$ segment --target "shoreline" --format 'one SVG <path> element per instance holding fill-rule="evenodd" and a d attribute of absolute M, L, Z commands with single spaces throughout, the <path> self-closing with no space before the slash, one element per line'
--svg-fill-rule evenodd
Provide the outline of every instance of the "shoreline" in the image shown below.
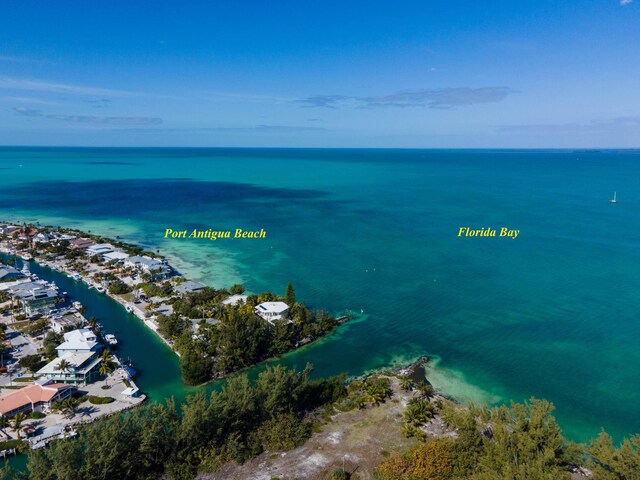
<path fill-rule="evenodd" d="M 182 354 L 175 348 L 175 342 L 165 337 L 160 331 L 160 327 L 156 321 L 157 316 L 164 315 L 156 309 L 154 313 L 148 316 L 136 304 L 124 298 L 120 294 L 112 293 L 90 277 L 94 273 L 102 273 L 105 269 L 94 267 L 99 272 L 90 272 L 78 271 L 68 267 L 74 260 L 61 259 L 59 254 L 55 260 L 45 258 L 37 252 L 32 238 L 31 243 L 32 248 L 24 248 L 18 249 L 10 243 L 15 238 L 0 239 L 0 251 L 8 255 L 14 256 L 26 263 L 31 261 L 67 276 L 76 281 L 84 283 L 91 289 L 95 289 L 100 293 L 105 295 L 125 308 L 126 312 L 139 320 L 165 344 L 175 354 L 180 358 Z M 117 249 L 135 251 L 137 255 L 146 255 L 162 261 L 172 273 L 161 280 L 150 280 L 152 284 L 179 279 L 182 283 L 191 281 L 170 263 L 166 256 L 154 252 L 140 245 L 70 227 L 37 226 L 37 231 L 32 223 L 28 225 L 34 232 L 54 230 L 58 233 L 73 234 L 80 238 L 111 245 Z M 331 328 L 312 338 L 303 338 L 288 350 L 275 355 L 268 356 L 251 365 L 214 375 L 206 381 L 196 384 L 190 384 L 183 381 L 183 384 L 193 387 L 203 386 L 275 359 L 309 345 L 322 338 L 334 333 L 339 326 L 357 316 L 351 312 L 346 312 L 335 318 L 336 325 Z M 204 288 L 216 289 L 206 284 L 202 284 Z M 183 259 L 178 259 L 178 263 L 184 263 Z M 19 221 L 11 223 L 19 226 Z M 188 294 L 179 294 L 181 298 Z M 188 317 L 188 321 L 197 320 Z M 89 259 L 88 266 L 93 263 Z M 0 220 L 0 224 L 7 223 Z M 139 286 L 140 283 L 131 286 Z"/>

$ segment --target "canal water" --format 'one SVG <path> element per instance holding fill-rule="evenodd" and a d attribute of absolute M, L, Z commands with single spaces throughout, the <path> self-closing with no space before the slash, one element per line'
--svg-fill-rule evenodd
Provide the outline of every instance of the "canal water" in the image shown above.
<path fill-rule="evenodd" d="M 119 342 L 116 352 L 121 359 L 130 359 L 137 373 L 135 380 L 142 392 L 148 396 L 150 400 L 162 402 L 172 396 L 180 403 L 190 393 L 196 391 L 198 387 L 189 387 L 182 383 L 177 355 L 136 317 L 126 311 L 124 307 L 106 295 L 89 288 L 84 282 L 76 281 L 59 272 L 31 261 L 29 265 L 30 271 L 46 281 L 55 282 L 61 292 L 67 292 L 72 300 L 81 302 L 86 308 L 85 318 L 95 316 L 104 327 L 106 333 L 113 333 Z M 19 455 L 7 460 L 14 470 L 25 470 L 27 456 Z M 15 259 L 19 269 L 24 261 L 18 258 L 0 252 L 0 259 L 4 264 L 11 258 Z"/>

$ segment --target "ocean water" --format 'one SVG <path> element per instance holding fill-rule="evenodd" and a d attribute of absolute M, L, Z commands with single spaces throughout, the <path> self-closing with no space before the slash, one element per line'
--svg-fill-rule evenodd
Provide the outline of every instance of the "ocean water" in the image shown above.
<path fill-rule="evenodd" d="M 354 375 L 426 354 L 435 357 L 427 375 L 438 388 L 460 399 L 491 403 L 543 396 L 556 404 L 558 418 L 569 437 L 583 441 L 605 428 L 617 438 L 640 432 L 640 294 L 640 151 L 339 150 L 219 149 L 64 149 L 0 147 L 0 219 L 77 227 L 142 244 L 167 256 L 184 274 L 221 288 L 240 281 L 252 292 L 283 291 L 289 280 L 308 305 L 337 312 L 347 309 L 365 312 L 332 335 L 275 361 L 300 366 L 312 362 L 319 376 L 345 372 Z M 231 230 L 267 230 L 267 239 L 178 240 L 164 238 L 165 228 Z M 174 360 L 172 366 L 146 386 L 156 398 L 180 389 Z M 460 226 L 520 229 L 517 239 L 494 237 L 457 237 Z M 617 190 L 618 204 L 608 203 Z"/>

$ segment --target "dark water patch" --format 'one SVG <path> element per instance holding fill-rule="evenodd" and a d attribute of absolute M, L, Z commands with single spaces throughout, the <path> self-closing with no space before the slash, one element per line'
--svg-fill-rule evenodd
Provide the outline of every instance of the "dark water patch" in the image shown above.
<path fill-rule="evenodd" d="M 0 167 L 0 170 L 9 170 L 14 168 L 8 167 Z"/>
<path fill-rule="evenodd" d="M 87 162 L 87 164 L 94 165 L 120 165 L 124 166 L 131 165 L 140 165 L 139 163 L 129 162 L 108 161 L 93 161 L 91 162 Z"/>
<path fill-rule="evenodd" d="M 228 211 L 235 212 L 247 210 L 273 217 L 275 211 L 284 208 L 289 204 L 307 203 L 322 209 L 333 209 L 336 202 L 329 200 L 327 192 L 309 189 L 275 188 L 243 183 L 202 181 L 179 179 L 126 179 L 122 180 L 66 181 L 46 181 L 29 183 L 3 189 L 0 193 L 0 209 L 19 205 L 24 209 L 45 209 L 57 213 L 92 218 L 137 218 L 141 216 L 157 214 L 166 218 L 168 214 L 186 216 L 196 213 L 205 217 L 216 217 L 219 212 Z"/>

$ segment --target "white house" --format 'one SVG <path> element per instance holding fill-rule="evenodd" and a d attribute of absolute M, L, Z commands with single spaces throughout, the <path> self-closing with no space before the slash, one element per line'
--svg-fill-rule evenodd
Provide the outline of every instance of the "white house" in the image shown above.
<path fill-rule="evenodd" d="M 287 316 L 289 312 L 289 307 L 286 303 L 279 301 L 275 302 L 264 302 L 256 306 L 255 310 L 258 315 L 265 320 L 271 323 L 282 318 Z"/>
<path fill-rule="evenodd" d="M 130 256 L 124 252 L 115 250 L 117 251 L 108 252 L 102 255 L 105 261 L 121 261 L 126 259 Z"/>
<path fill-rule="evenodd" d="M 80 352 L 76 353 L 68 352 L 63 355 L 56 358 L 40 369 L 37 373 L 52 381 L 79 384 L 89 384 L 99 373 L 99 366 L 101 362 L 100 356 L 95 352 Z M 61 370 L 60 365 L 62 361 L 66 362 L 67 368 Z"/>
<path fill-rule="evenodd" d="M 101 256 L 108 253 L 113 252 L 113 248 L 110 245 L 106 244 L 97 244 L 90 246 L 86 251 L 87 256 L 90 257 L 97 255 Z"/>
<path fill-rule="evenodd" d="M 163 262 L 153 258 L 145 256 L 131 256 L 124 261 L 124 265 L 127 267 L 132 267 L 147 273 L 152 273 L 154 279 L 159 279 L 167 277 L 171 274 L 171 268 Z"/>
<path fill-rule="evenodd" d="M 51 240 L 51 236 L 48 234 L 44 232 L 40 232 L 33 237 L 33 242 L 36 243 L 49 243 Z"/>
<path fill-rule="evenodd" d="M 100 351 L 102 346 L 98 343 L 96 335 L 89 329 L 83 328 L 64 333 L 64 342 L 56 347 L 58 357 L 62 357 L 68 353 L 88 353 Z"/>

